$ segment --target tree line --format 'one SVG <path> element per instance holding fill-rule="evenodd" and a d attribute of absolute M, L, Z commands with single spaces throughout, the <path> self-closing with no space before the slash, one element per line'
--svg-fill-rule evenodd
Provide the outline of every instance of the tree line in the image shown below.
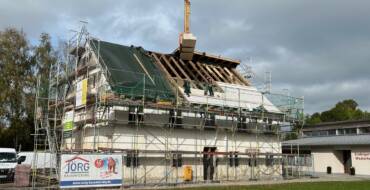
<path fill-rule="evenodd" d="M 339 102 L 332 108 L 328 110 L 321 112 L 317 112 L 311 115 L 307 115 L 306 118 L 306 125 L 315 125 L 324 122 L 331 122 L 340 121 L 355 120 L 370 119 L 370 113 L 366 111 L 360 109 L 358 104 L 355 100 L 351 99 L 347 99 Z"/>
<path fill-rule="evenodd" d="M 355 100 L 351 99 L 347 99 L 337 103 L 334 107 L 326 111 L 313 113 L 312 115 L 306 115 L 304 125 L 294 125 L 292 128 L 292 132 L 285 135 L 284 139 L 286 140 L 297 139 L 299 133 L 302 128 L 310 126 L 314 126 L 321 123 L 326 122 L 346 121 L 355 120 L 362 120 L 369 119 L 370 121 L 370 112 L 362 110 L 358 108 L 358 104 Z"/>
<path fill-rule="evenodd" d="M 37 76 L 41 74 L 41 78 L 45 83 L 48 79 L 48 75 L 51 65 L 55 63 L 58 59 L 58 53 L 52 45 L 50 35 L 46 33 L 40 34 L 39 40 L 37 45 L 32 45 L 27 38 L 25 33 L 21 30 L 13 28 L 8 28 L 0 32 L 0 120 L 0 147 L 10 147 L 25 150 L 33 150 L 33 143 L 34 123 L 35 97 Z"/>

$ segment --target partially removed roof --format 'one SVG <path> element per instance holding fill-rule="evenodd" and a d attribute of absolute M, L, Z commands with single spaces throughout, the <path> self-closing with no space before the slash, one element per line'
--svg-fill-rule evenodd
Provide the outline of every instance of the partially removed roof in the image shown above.
<path fill-rule="evenodd" d="M 164 54 L 147 51 L 140 47 L 126 46 L 92 39 L 89 44 L 107 72 L 107 80 L 112 90 L 118 94 L 138 98 L 143 97 L 157 99 L 173 99 L 178 94 L 183 96 L 188 102 L 196 104 L 207 104 L 215 106 L 236 108 L 241 107 L 249 110 L 262 109 L 272 113 L 282 113 L 268 99 L 253 87 L 249 83 L 245 78 L 238 73 L 234 68 L 240 63 L 234 60 L 210 55 L 209 54 L 196 52 L 191 61 L 185 61 L 179 58 L 175 51 L 173 54 Z M 215 95 L 211 96 L 203 91 L 211 86 L 214 86 Z M 184 84 L 189 83 L 191 91 L 190 95 L 184 95 Z"/>
<path fill-rule="evenodd" d="M 164 98 L 173 96 L 170 86 L 160 71 L 154 63 L 154 61 L 152 57 L 148 55 L 146 51 L 140 47 L 128 46 L 121 45 L 93 39 L 90 43 L 91 48 L 100 60 L 106 67 L 108 74 L 107 78 L 110 85 L 114 91 L 120 94 L 124 94 L 136 96 L 143 96 L 143 88 L 145 85 L 145 95 L 149 97 L 155 98 L 159 97 Z"/>

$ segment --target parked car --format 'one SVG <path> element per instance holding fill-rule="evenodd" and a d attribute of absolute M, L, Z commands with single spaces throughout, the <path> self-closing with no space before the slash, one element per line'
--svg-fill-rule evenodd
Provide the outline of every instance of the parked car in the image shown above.
<path fill-rule="evenodd" d="M 25 161 L 26 157 L 24 156 L 17 156 L 16 150 L 13 148 L 0 148 L 0 180 L 3 181 L 12 181 L 14 180 L 15 168 L 18 165 L 16 164 L 20 164 Z"/>

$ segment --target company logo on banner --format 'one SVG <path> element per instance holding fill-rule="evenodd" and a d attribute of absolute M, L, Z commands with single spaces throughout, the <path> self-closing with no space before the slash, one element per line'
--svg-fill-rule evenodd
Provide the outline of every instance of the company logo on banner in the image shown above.
<path fill-rule="evenodd" d="M 61 156 L 61 164 L 60 187 L 63 188 L 68 188 L 91 187 L 103 187 L 122 186 L 122 155 L 78 155 L 66 154 Z"/>

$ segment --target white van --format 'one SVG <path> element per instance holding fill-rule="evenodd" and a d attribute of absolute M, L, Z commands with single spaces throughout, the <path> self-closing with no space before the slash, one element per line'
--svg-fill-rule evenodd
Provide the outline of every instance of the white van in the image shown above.
<path fill-rule="evenodd" d="M 17 157 L 16 150 L 12 148 L 0 148 L 0 180 L 12 181 L 14 178 L 15 168 L 17 164 L 21 164 L 25 159 L 26 158 L 25 156 Z"/>

